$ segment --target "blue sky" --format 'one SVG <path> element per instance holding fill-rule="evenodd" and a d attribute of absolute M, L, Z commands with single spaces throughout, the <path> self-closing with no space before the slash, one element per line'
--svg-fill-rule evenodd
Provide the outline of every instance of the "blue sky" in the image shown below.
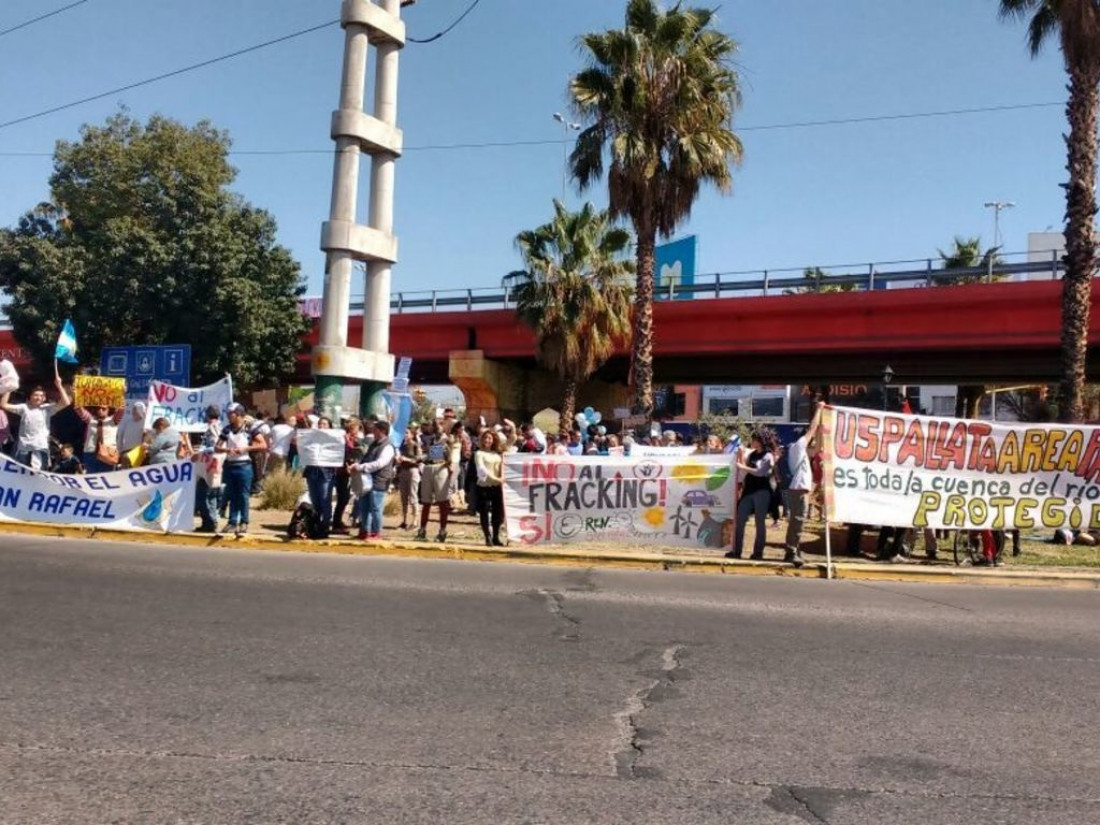
<path fill-rule="evenodd" d="M 819 120 L 1064 101 L 1065 76 L 1056 46 L 1034 61 L 1025 50 L 1023 27 L 998 21 L 996 0 L 723 0 L 719 25 L 739 41 L 744 100 L 736 119 L 747 151 L 729 198 L 706 192 L 679 234 L 698 234 L 700 273 L 927 257 L 961 233 L 992 237 L 992 216 L 982 203 L 1000 198 L 1018 203 L 1001 217 L 1006 251 L 1024 250 L 1027 232 L 1061 227 L 1065 116 L 1060 105 L 1016 111 L 807 128 L 759 129 L 754 127 Z M 555 140 L 562 134 L 551 113 L 565 108 L 568 77 L 584 64 L 576 40 L 585 31 L 621 26 L 625 0 L 484 0 L 459 28 L 433 45 L 409 45 L 402 54 L 399 119 L 409 151 L 398 165 L 396 226 L 402 248 L 394 290 L 492 286 L 519 263 L 511 242 L 517 232 L 545 221 L 562 186 L 562 146 L 437 150 L 411 148 L 461 143 Z M 323 257 L 317 246 L 332 184 L 328 120 L 337 103 L 342 37 L 336 26 L 206 69 L 0 130 L 0 225 L 8 225 L 46 196 L 51 159 L 3 153 L 50 152 L 57 139 L 75 139 L 83 122 L 100 122 L 124 103 L 140 119 L 156 112 L 190 123 L 204 117 L 230 132 L 238 151 L 321 150 L 324 154 L 233 156 L 240 174 L 233 188 L 277 218 L 280 238 L 301 262 L 311 294 L 320 294 Z M 81 6 L 0 39 L 0 123 L 339 17 L 338 0 L 89 0 Z M 469 0 L 422 0 L 405 14 L 411 36 L 428 37 L 466 9 Z M 70 0 L 4 0 L 0 5 L 0 30 L 65 4 Z M 606 196 L 598 187 L 585 196 L 601 204 Z"/>

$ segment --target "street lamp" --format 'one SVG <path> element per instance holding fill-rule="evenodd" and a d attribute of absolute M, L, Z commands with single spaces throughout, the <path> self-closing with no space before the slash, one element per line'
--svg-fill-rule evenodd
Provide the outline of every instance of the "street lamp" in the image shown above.
<path fill-rule="evenodd" d="M 563 145 L 563 169 L 562 200 L 563 206 L 566 199 L 569 173 L 568 156 L 568 148 L 570 132 L 579 131 L 581 127 L 580 123 L 570 122 L 561 112 L 554 112 L 553 119 L 562 125 L 565 138 Z"/>
<path fill-rule="evenodd" d="M 988 259 L 987 264 L 987 280 L 992 283 L 994 250 L 999 249 L 1001 244 L 1000 240 L 999 223 L 999 217 L 1002 210 L 1013 208 L 1016 204 L 1010 201 L 989 201 L 984 204 L 985 208 L 989 208 L 994 210 L 994 228 L 993 245 L 987 255 Z"/>
<path fill-rule="evenodd" d="M 883 412 L 888 411 L 888 389 L 893 380 L 895 374 L 892 368 L 888 364 L 884 369 L 882 374 L 883 390 Z"/>

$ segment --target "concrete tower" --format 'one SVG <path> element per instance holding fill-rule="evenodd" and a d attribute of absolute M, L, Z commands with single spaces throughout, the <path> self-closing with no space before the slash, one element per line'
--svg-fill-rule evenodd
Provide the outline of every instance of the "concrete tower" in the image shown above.
<path fill-rule="evenodd" d="M 397 240 L 393 232 L 394 173 L 396 160 L 402 153 L 403 133 L 396 127 L 399 54 L 405 43 L 405 28 L 399 10 L 415 0 L 343 0 L 341 18 L 345 41 L 339 109 L 333 113 L 330 132 L 336 144 L 330 216 L 321 229 L 321 248 L 327 253 L 319 343 L 312 352 L 316 406 L 330 416 L 341 403 L 341 391 L 344 384 L 361 383 L 361 413 L 378 412 L 380 391 L 394 379 L 394 356 L 389 353 L 389 320 L 391 269 L 397 258 Z M 350 347 L 347 339 L 352 275 L 355 261 L 367 263 L 362 348 Z M 356 220 L 361 155 L 371 158 L 369 212 L 366 225 Z M 370 47 L 375 55 L 373 114 L 366 113 L 365 97 Z"/>

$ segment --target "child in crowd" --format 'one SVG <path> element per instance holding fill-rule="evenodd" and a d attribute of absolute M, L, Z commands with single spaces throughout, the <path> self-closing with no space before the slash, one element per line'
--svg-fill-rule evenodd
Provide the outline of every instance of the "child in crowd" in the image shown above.
<path fill-rule="evenodd" d="M 58 458 L 53 469 L 53 473 L 70 475 L 83 474 L 85 471 L 84 467 L 80 460 L 76 457 L 73 445 L 67 443 L 61 445 Z"/>

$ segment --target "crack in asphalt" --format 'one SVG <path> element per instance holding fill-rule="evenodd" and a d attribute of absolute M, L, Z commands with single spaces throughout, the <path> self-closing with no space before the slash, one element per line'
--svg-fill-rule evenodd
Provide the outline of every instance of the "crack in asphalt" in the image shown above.
<path fill-rule="evenodd" d="M 581 621 L 567 612 L 564 605 L 565 599 L 564 595 L 557 591 L 544 588 L 533 590 L 523 591 L 519 594 L 535 600 L 540 600 L 544 602 L 548 611 L 558 624 L 557 638 L 561 641 L 574 642 L 580 642 L 580 627 Z"/>
<path fill-rule="evenodd" d="M 637 764 L 645 752 L 645 747 L 640 740 L 639 729 L 639 716 L 652 705 L 651 698 L 658 689 L 669 686 L 674 680 L 673 674 L 681 665 L 679 657 L 685 645 L 672 645 L 664 650 L 661 659 L 661 676 L 646 687 L 640 689 L 629 696 L 623 709 L 614 714 L 617 733 L 611 753 L 612 760 L 618 779 L 639 779 Z"/>
<path fill-rule="evenodd" d="M 107 748 L 82 748 L 58 745 L 0 742 L 0 751 L 112 758 L 139 758 L 197 760 L 211 762 L 248 763 L 389 770 L 471 772 L 609 781 L 618 781 L 620 777 L 607 774 L 525 766 L 422 763 L 403 763 L 379 761 L 242 753 L 207 753 L 169 750 Z M 1100 805 L 1100 797 L 1058 796 L 1030 794 L 976 793 L 921 791 L 882 787 L 877 788 L 820 786 L 812 787 L 757 780 L 702 778 L 651 777 L 654 782 L 687 786 L 726 786 L 761 789 L 786 794 L 788 798 L 808 807 L 807 802 L 798 798 L 792 790 L 800 794 L 828 794 L 836 797 L 853 796 L 880 796 L 933 800 L 971 800 L 1033 802 L 1065 804 Z M 793 812 L 789 801 L 784 812 Z"/>

